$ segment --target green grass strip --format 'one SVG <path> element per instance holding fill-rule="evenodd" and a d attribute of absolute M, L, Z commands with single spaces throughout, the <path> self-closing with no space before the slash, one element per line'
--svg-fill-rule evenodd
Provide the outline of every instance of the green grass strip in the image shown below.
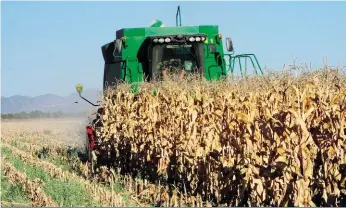
<path fill-rule="evenodd" d="M 4 172 L 5 171 L 1 170 L 1 202 L 5 202 L 7 203 L 3 205 L 18 205 L 23 206 L 26 204 L 27 206 L 31 206 L 31 201 L 22 190 L 23 190 L 22 184 L 13 184 L 4 176 Z"/>
<path fill-rule="evenodd" d="M 92 199 L 86 191 L 83 185 L 77 182 L 71 180 L 67 182 L 63 180 L 59 179 L 55 179 L 51 178 L 45 170 L 39 167 L 34 167 L 30 165 L 24 163 L 19 157 L 12 155 L 11 150 L 5 147 L 1 147 L 2 155 L 8 157 L 8 161 L 12 163 L 17 169 L 26 173 L 29 179 L 33 179 L 37 178 L 41 179 L 44 183 L 43 187 L 46 194 L 51 197 L 54 201 L 60 205 L 65 206 L 100 206 L 100 204 L 93 201 Z"/>
<path fill-rule="evenodd" d="M 42 158 L 41 160 L 50 162 L 65 171 L 73 172 L 74 171 L 71 165 L 71 164 L 68 163 L 68 161 L 64 160 L 60 157 L 53 157 L 50 155 L 49 154 L 47 158 Z M 125 202 L 126 206 L 136 206 L 137 204 L 130 199 L 130 195 L 129 194 L 125 192 L 124 188 L 120 181 L 115 181 L 115 182 L 113 185 L 113 191 L 116 193 L 122 193 L 123 197 L 123 201 Z M 18 144 L 18 142 L 14 140 L 10 143 L 10 144 L 23 151 L 27 151 L 27 149 Z M 106 184 L 105 189 L 110 191 L 112 188 L 111 186 L 107 185 Z M 76 157 L 78 156 L 73 155 Z"/>

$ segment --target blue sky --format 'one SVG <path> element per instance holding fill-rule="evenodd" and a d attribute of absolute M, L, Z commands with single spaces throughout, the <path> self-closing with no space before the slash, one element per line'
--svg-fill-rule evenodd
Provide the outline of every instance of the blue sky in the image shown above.
<path fill-rule="evenodd" d="M 61 95 L 67 95 L 73 91 L 76 83 L 83 83 L 85 88 L 93 88 L 102 89 L 103 71 L 103 62 L 101 50 L 102 45 L 114 39 L 116 30 L 126 27 L 145 27 L 155 18 L 162 20 L 166 26 L 175 26 L 175 15 L 177 4 L 181 5 L 182 19 L 182 25 L 217 24 L 222 35 L 232 38 L 236 53 L 255 53 L 262 66 L 281 69 L 283 65 L 292 63 L 292 55 L 302 62 L 311 63 L 315 68 L 322 65 L 324 56 L 328 56 L 328 63 L 333 65 L 346 64 L 346 2 L 149 2 L 2 2 L 1 20 L 2 24 L 2 58 L 2 96 L 10 96 L 16 94 L 34 96 L 50 93 Z"/>

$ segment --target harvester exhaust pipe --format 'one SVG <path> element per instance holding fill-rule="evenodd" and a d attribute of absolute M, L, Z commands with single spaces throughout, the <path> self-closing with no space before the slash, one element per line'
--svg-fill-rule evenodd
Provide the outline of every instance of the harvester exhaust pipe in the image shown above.
<path fill-rule="evenodd" d="M 178 26 L 178 14 L 179 16 L 179 26 L 181 26 L 181 18 L 180 5 L 179 5 L 177 9 L 176 18 L 176 26 Z"/>

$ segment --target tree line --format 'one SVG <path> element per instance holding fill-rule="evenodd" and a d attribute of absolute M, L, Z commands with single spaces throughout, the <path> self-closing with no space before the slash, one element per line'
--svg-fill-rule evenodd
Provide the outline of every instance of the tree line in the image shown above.
<path fill-rule="evenodd" d="M 33 111 L 31 112 L 27 112 L 13 113 L 1 114 L 1 119 L 30 119 L 49 118 L 67 118 L 80 117 L 84 117 L 88 115 L 89 114 L 85 112 L 73 113 L 64 113 L 60 111 L 56 112 L 47 112 L 37 111 Z"/>

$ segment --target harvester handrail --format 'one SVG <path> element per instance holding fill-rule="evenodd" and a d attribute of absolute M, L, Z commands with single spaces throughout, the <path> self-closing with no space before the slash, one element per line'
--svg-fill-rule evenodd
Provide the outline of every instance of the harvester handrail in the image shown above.
<path fill-rule="evenodd" d="M 229 70 L 231 70 L 232 77 L 234 72 L 234 67 L 236 59 L 238 59 L 241 75 L 244 76 L 243 71 L 243 70 L 240 58 L 245 58 L 245 75 L 246 77 L 247 71 L 247 66 L 246 68 L 247 61 L 246 63 L 247 59 L 246 58 L 249 58 L 251 62 L 253 67 L 256 74 L 257 76 L 258 74 L 257 68 L 261 71 L 260 72 L 263 76 L 263 72 L 261 67 L 255 54 L 241 54 L 232 56 L 234 55 L 232 54 L 224 54 L 224 56 L 229 56 L 229 67 L 227 71 L 228 74 Z M 254 57 L 255 61 L 253 59 Z M 257 65 L 257 67 L 255 66 Z"/>

